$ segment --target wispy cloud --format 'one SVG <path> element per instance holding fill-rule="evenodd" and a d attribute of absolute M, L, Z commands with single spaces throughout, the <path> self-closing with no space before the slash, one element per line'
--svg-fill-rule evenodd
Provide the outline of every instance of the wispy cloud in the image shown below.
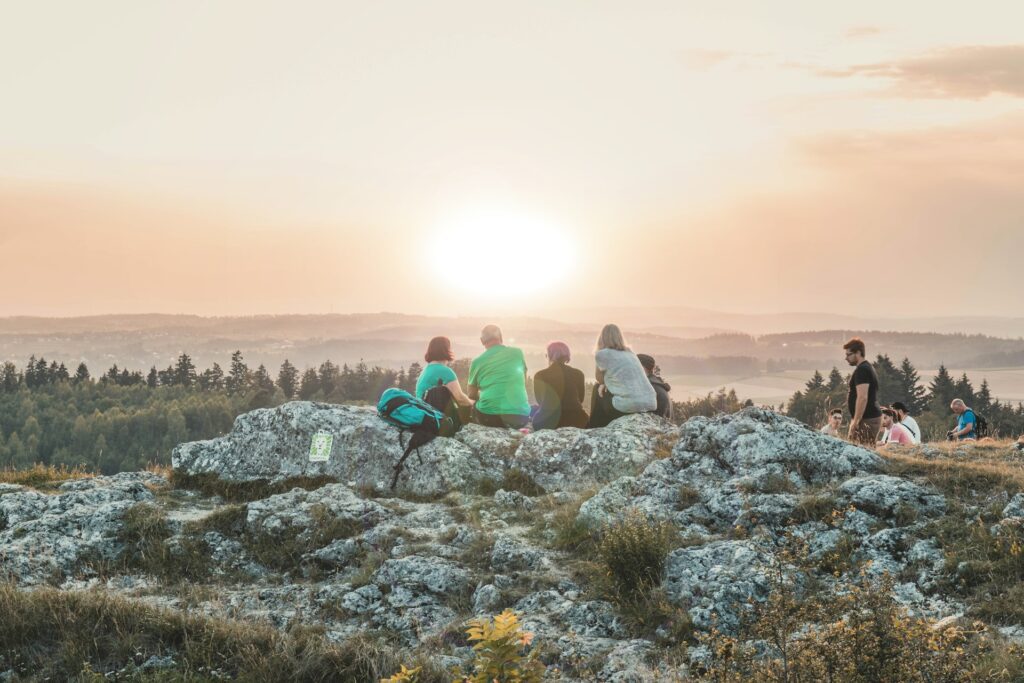
<path fill-rule="evenodd" d="M 844 37 L 851 39 L 857 39 L 876 35 L 882 32 L 881 27 L 870 25 L 860 25 L 851 27 L 844 32 Z"/>
<path fill-rule="evenodd" d="M 854 65 L 844 69 L 819 71 L 820 75 L 843 78 L 856 76 L 883 79 L 891 82 L 894 94 L 905 97 L 926 98 L 980 99 L 995 94 L 1002 94 L 1024 97 L 1024 44 L 996 46 L 961 46 L 939 49 L 917 56 L 882 62 Z"/>

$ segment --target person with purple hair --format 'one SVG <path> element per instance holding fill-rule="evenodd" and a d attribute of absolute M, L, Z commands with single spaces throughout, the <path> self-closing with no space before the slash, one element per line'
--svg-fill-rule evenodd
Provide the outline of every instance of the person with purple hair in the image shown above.
<path fill-rule="evenodd" d="M 563 427 L 574 427 L 583 428 L 587 426 L 589 418 L 582 405 L 585 393 L 585 378 L 583 372 L 568 365 L 571 355 L 568 345 L 560 341 L 554 341 L 547 346 L 548 367 L 536 373 L 534 377 L 534 392 L 538 405 L 533 418 L 533 430 L 552 429 Z"/>

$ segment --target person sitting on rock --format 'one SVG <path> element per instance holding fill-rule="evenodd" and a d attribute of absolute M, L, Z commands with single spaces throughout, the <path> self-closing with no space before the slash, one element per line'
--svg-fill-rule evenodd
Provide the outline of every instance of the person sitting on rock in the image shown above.
<path fill-rule="evenodd" d="M 883 434 L 881 439 L 877 445 L 899 444 L 900 445 L 913 445 L 913 439 L 909 431 L 899 423 L 897 414 L 895 410 L 889 407 L 883 407 L 881 410 L 882 414 L 881 423 L 883 430 Z"/>
<path fill-rule="evenodd" d="M 481 342 L 485 348 L 484 352 L 472 361 L 469 374 L 468 397 L 476 401 L 472 411 L 472 422 L 486 426 L 522 429 L 529 424 L 531 410 L 526 389 L 526 361 L 521 349 L 504 345 L 501 329 L 496 325 L 488 324 L 481 330 Z"/>
<path fill-rule="evenodd" d="M 594 428 L 606 426 L 614 419 L 632 413 L 654 412 L 657 408 L 657 394 L 637 356 L 627 346 L 622 333 L 617 325 L 609 324 L 604 326 L 598 339 L 595 356 L 597 385 L 593 390 L 589 427 Z"/>
<path fill-rule="evenodd" d="M 974 411 L 968 407 L 962 399 L 956 398 L 951 402 L 950 407 L 951 411 L 958 416 L 957 426 L 953 429 L 946 433 L 949 440 L 974 440 L 977 438 L 975 428 L 977 421 Z"/>
<path fill-rule="evenodd" d="M 657 402 L 657 407 L 654 413 L 671 421 L 673 414 L 673 408 L 671 399 L 669 395 L 671 386 L 660 377 L 660 373 L 654 358 L 647 354 L 637 354 L 637 357 L 645 371 L 649 381 L 655 390 Z"/>
<path fill-rule="evenodd" d="M 897 401 L 892 404 L 892 409 L 896 412 L 897 420 L 903 427 L 909 431 L 915 445 L 921 443 L 921 430 L 915 419 L 909 415 L 908 409 L 904 403 Z"/>
<path fill-rule="evenodd" d="M 560 340 L 549 343 L 546 351 L 549 364 L 547 368 L 536 373 L 534 377 L 534 392 L 538 405 L 532 421 L 534 430 L 553 429 L 564 427 L 586 427 L 589 418 L 582 405 L 585 394 L 585 378 L 583 372 L 568 365 L 571 357 L 569 346 Z"/>
<path fill-rule="evenodd" d="M 425 400 L 429 391 L 439 387 L 446 389 L 448 393 L 443 399 L 443 404 L 434 406 L 453 418 L 457 417 L 456 424 L 460 425 L 468 422 L 473 402 L 463 391 L 455 372 L 448 364 L 454 359 L 450 338 L 442 336 L 430 339 L 424 358 L 427 364 L 423 369 L 418 379 L 415 390 L 416 397 Z"/>
<path fill-rule="evenodd" d="M 841 438 L 840 428 L 843 421 L 843 411 L 839 408 L 835 408 L 830 411 L 828 422 L 820 429 L 820 433 L 839 438 Z"/>

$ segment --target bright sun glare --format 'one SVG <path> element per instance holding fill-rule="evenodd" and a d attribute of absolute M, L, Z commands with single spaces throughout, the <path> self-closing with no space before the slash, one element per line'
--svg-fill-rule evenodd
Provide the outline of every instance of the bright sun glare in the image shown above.
<path fill-rule="evenodd" d="M 564 229 L 539 217 L 504 209 L 489 209 L 467 212 L 442 222 L 433 245 L 434 263 L 445 263 L 441 273 L 448 284 L 472 295 L 508 299 L 536 292 L 565 280 L 576 267 L 577 250 Z"/>

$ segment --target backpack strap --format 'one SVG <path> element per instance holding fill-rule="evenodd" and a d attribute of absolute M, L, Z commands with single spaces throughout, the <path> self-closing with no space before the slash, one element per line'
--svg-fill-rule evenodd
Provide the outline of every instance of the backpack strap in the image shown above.
<path fill-rule="evenodd" d="M 422 456 L 419 452 L 419 447 L 429 442 L 433 439 L 433 435 L 420 431 L 414 431 L 407 446 L 404 447 L 404 452 L 393 468 L 394 471 L 389 489 L 394 490 L 397 484 L 400 475 L 403 470 L 406 459 L 415 451 L 421 464 L 423 464 Z M 402 435 L 405 430 L 400 432 L 400 444 L 402 441 Z"/>
<path fill-rule="evenodd" d="M 407 402 L 407 397 L 399 395 L 392 398 L 385 404 L 383 412 L 383 417 L 390 418 L 394 412 L 399 407 Z"/>

